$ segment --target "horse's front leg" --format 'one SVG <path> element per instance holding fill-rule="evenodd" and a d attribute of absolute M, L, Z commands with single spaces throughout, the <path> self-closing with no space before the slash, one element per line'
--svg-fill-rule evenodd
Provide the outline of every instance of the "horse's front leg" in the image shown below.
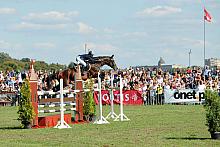
<path fill-rule="evenodd" d="M 85 72 L 81 74 L 82 80 L 87 80 L 88 78 L 88 72 Z"/>

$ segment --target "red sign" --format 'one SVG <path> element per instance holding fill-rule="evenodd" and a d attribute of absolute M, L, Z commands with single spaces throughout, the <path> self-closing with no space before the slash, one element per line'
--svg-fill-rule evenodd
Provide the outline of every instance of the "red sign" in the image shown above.
<path fill-rule="evenodd" d="M 137 105 L 141 105 L 143 104 L 143 100 L 141 96 L 141 92 L 140 92 L 136 90 L 125 90 L 127 91 L 123 91 L 123 96 L 124 100 L 123 103 L 126 104 Z M 110 91 L 106 90 L 102 90 L 101 92 L 102 98 L 102 104 L 110 104 Z M 113 92 L 114 98 L 114 102 L 115 104 L 119 104 L 120 102 L 120 94 L 119 90 Z M 94 99 L 96 103 L 97 105 L 99 101 L 98 100 L 98 93 L 96 90 L 94 94 Z"/>

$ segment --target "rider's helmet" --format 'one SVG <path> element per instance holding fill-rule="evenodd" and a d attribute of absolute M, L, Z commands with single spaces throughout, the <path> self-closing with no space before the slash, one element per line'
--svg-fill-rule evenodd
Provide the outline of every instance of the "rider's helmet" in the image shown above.
<path fill-rule="evenodd" d="M 88 54 L 92 56 L 93 56 L 93 55 L 92 51 L 89 51 Z"/>

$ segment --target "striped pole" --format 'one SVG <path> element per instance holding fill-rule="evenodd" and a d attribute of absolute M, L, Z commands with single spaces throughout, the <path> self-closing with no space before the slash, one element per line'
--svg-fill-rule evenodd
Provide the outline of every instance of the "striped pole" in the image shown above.
<path fill-rule="evenodd" d="M 64 120 L 64 113 L 65 109 L 64 111 L 63 97 L 63 79 L 60 79 L 60 102 L 61 104 L 60 108 L 61 106 L 60 112 L 61 110 L 60 116 L 60 120 L 56 126 L 53 128 L 59 128 L 60 129 L 67 128 L 71 128 Z"/>
<path fill-rule="evenodd" d="M 106 117 L 106 119 L 109 119 L 111 117 L 112 118 L 116 118 L 117 116 L 114 111 L 114 102 L 113 101 L 114 99 L 113 86 L 114 88 L 113 83 L 114 77 L 111 71 L 111 86 L 110 97 L 111 107 L 111 111 Z"/>
<path fill-rule="evenodd" d="M 101 118 L 103 113 L 102 112 L 102 100 L 101 87 L 101 82 L 100 73 L 98 73 L 98 81 L 99 95 L 99 99 L 100 113 L 100 120 Z"/>
<path fill-rule="evenodd" d="M 37 106 L 40 108 L 51 107 L 58 107 L 62 106 L 59 104 L 41 104 Z M 76 106 L 76 103 L 66 103 L 64 104 L 63 105 L 64 106 Z"/>
<path fill-rule="evenodd" d="M 122 84 L 122 79 L 120 75 L 120 114 L 123 114 L 123 98 L 122 87 L 123 89 Z M 120 119 L 123 120 L 123 115 L 121 115 Z"/>
<path fill-rule="evenodd" d="M 120 76 L 120 114 L 116 117 L 114 121 L 120 121 L 118 120 L 123 121 L 127 121 L 131 119 L 127 119 L 129 118 L 123 113 L 123 94 L 122 89 L 123 91 L 123 85 L 121 75 Z"/>
<path fill-rule="evenodd" d="M 61 110 L 57 109 L 53 109 L 51 110 L 38 110 L 38 113 L 48 113 L 61 112 Z M 65 108 L 64 111 L 76 111 L 76 108 Z"/>
<path fill-rule="evenodd" d="M 98 72 L 98 84 L 99 98 L 99 108 L 100 112 L 99 110 L 100 113 L 98 119 L 93 123 L 96 124 L 108 124 L 109 122 L 103 117 L 102 108 L 102 100 L 101 87 L 101 83 L 100 72 Z"/>

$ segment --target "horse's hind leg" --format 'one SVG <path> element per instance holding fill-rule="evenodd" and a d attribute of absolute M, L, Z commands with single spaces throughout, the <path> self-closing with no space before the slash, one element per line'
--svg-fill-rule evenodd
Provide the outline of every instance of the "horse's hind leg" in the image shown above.
<path fill-rule="evenodd" d="M 68 87 L 68 78 L 66 77 L 64 77 L 63 82 L 63 87 L 64 89 L 67 85 Z"/>

